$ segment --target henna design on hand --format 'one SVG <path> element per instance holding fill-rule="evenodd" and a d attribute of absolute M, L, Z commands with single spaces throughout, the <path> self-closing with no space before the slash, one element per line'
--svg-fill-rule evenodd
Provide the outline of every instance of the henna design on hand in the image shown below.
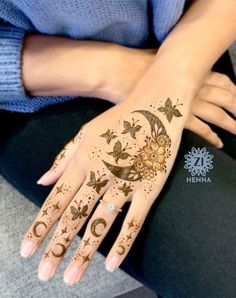
<path fill-rule="evenodd" d="M 56 243 L 55 246 L 57 246 L 61 247 L 61 252 L 57 253 L 52 250 L 52 254 L 54 257 L 58 257 L 58 258 L 63 256 L 66 252 L 67 249 L 64 244 L 58 243 Z"/>
<path fill-rule="evenodd" d="M 37 227 L 41 225 L 45 227 L 47 230 L 47 226 L 45 222 L 41 221 L 37 221 L 36 223 L 35 221 L 34 227 L 33 225 L 32 231 L 35 237 L 39 237 L 38 238 L 42 236 L 37 233 Z"/>
<path fill-rule="evenodd" d="M 128 196 L 129 192 L 132 192 L 133 189 L 130 187 L 131 186 L 125 183 L 127 182 L 123 183 L 123 185 L 117 188 L 120 190 L 126 195 L 124 196 Z"/>
<path fill-rule="evenodd" d="M 101 188 L 105 186 L 109 180 L 107 179 L 106 179 L 102 181 L 101 180 L 102 177 L 106 175 L 104 174 L 100 176 L 99 173 L 99 171 L 97 171 L 98 173 L 98 177 L 99 175 L 98 179 L 96 179 L 95 174 L 93 171 L 90 171 L 90 181 L 85 185 L 92 187 L 94 188 L 92 189 L 95 189 L 98 194 L 99 194 L 99 193 L 101 189 Z"/>
<path fill-rule="evenodd" d="M 96 228 L 98 224 L 102 224 L 104 227 L 105 230 L 107 224 L 106 223 L 105 219 L 101 218 L 99 218 L 95 219 L 92 223 L 90 228 L 91 230 L 92 235 L 96 236 L 94 237 L 99 237 L 103 234 L 99 234 L 96 232 Z"/>
<path fill-rule="evenodd" d="M 72 215 L 72 219 L 73 221 L 77 219 L 77 218 L 81 219 L 82 217 L 86 217 L 88 215 L 87 210 L 88 210 L 88 206 L 87 204 L 82 207 L 81 206 L 82 200 L 80 200 L 79 204 L 75 201 L 77 205 L 77 210 L 76 207 L 72 206 L 71 205 L 70 210 Z"/>
<path fill-rule="evenodd" d="M 128 142 L 124 148 L 122 148 L 122 143 L 118 140 L 115 144 L 113 148 L 113 151 L 111 152 L 107 152 L 107 154 L 112 155 L 115 159 L 115 161 L 117 164 L 119 159 L 123 159 L 123 160 L 128 158 L 130 155 L 129 153 L 125 152 L 127 149 L 131 149 L 131 147 L 126 147 L 128 146 Z"/>
<path fill-rule="evenodd" d="M 84 247 L 91 244 L 90 243 L 89 241 L 91 237 L 90 236 L 87 240 L 83 240 L 84 244 Z"/>
<path fill-rule="evenodd" d="M 184 105 L 182 104 L 178 104 L 178 98 L 176 103 L 177 104 L 172 106 L 172 102 L 170 98 L 167 98 L 166 103 L 165 101 L 165 106 L 159 107 L 158 110 L 166 115 L 166 117 L 169 123 L 172 121 L 173 116 L 178 117 L 179 117 L 183 116 L 178 109 L 175 108 L 179 105 Z"/>
<path fill-rule="evenodd" d="M 136 139 L 135 134 L 136 133 L 140 130 L 142 126 L 138 125 L 134 125 L 139 121 L 138 119 L 135 123 L 134 121 L 133 117 L 132 120 L 133 122 L 131 126 L 130 122 L 126 121 L 123 121 L 124 127 L 125 128 L 123 132 L 122 133 L 122 134 L 131 133 L 129 134 L 133 137 L 132 138 Z"/>
<path fill-rule="evenodd" d="M 67 185 L 66 186 L 63 182 L 61 185 L 62 186 L 57 186 L 56 189 L 56 195 L 60 193 L 65 194 L 68 192 L 70 192 L 71 188 L 71 186 Z"/>
<path fill-rule="evenodd" d="M 114 134 L 114 131 L 113 131 L 109 129 L 108 129 L 106 133 L 101 134 L 100 136 L 105 138 L 108 145 L 109 143 L 110 145 L 111 140 L 117 137 L 118 136 Z"/>
<path fill-rule="evenodd" d="M 138 153 L 132 157 L 131 156 L 130 162 L 132 162 L 132 165 L 122 167 L 111 164 L 104 160 L 102 160 L 105 165 L 110 172 L 119 178 L 124 180 L 133 181 L 141 180 L 145 179 L 149 180 L 155 176 L 156 176 L 158 171 L 162 172 L 165 171 L 166 173 L 166 160 L 170 155 L 170 151 L 171 141 L 169 137 L 163 124 L 159 118 L 149 111 L 145 110 L 137 110 L 131 113 L 137 112 L 141 114 L 145 117 L 148 122 L 150 126 L 151 132 L 151 136 L 146 136 L 145 140 L 146 144 L 136 152 Z M 107 153 L 116 157 L 115 153 L 117 154 L 118 150 L 114 150 L 115 146 L 114 145 L 113 153 Z M 120 141 L 117 141 L 115 145 L 120 142 L 119 148 L 122 148 L 122 145 Z M 126 158 L 131 155 L 127 155 Z"/>

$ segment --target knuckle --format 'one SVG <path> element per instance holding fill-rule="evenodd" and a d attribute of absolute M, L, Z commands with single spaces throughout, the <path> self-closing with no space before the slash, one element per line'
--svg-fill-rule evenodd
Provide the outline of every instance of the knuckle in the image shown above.
<path fill-rule="evenodd" d="M 205 126 L 202 130 L 202 132 L 203 136 L 208 138 L 212 135 L 212 131 L 210 127 L 209 126 Z"/>
<path fill-rule="evenodd" d="M 225 121 L 226 116 L 225 112 L 221 109 L 217 109 L 215 113 L 216 117 L 219 122 L 221 122 Z"/>
<path fill-rule="evenodd" d="M 223 74 L 221 76 L 221 81 L 223 86 L 227 89 L 229 89 L 231 84 L 231 81 L 227 75 Z"/>

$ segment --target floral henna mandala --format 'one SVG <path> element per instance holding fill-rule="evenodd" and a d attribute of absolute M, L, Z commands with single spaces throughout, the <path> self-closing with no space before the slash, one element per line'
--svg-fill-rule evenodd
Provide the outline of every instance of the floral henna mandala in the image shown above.
<path fill-rule="evenodd" d="M 171 147 L 171 140 L 167 133 L 165 128 L 163 124 L 159 118 L 155 115 L 149 111 L 145 110 L 136 110 L 131 113 L 139 113 L 143 115 L 149 123 L 151 132 L 151 136 L 146 135 L 145 142 L 146 143 L 142 148 L 138 149 L 137 153 L 132 156 L 126 152 L 124 152 L 128 147 L 128 142 L 122 150 L 122 145 L 119 140 L 114 144 L 113 152 L 107 153 L 115 158 L 115 162 L 118 163 L 119 158 L 124 159 L 130 158 L 131 165 L 123 167 L 116 165 L 111 164 L 104 160 L 102 160 L 105 165 L 110 172 L 119 178 L 124 180 L 131 181 L 135 181 L 145 179 L 149 180 L 157 175 L 158 171 L 162 172 L 166 172 L 166 160 L 170 157 L 171 153 L 169 148 Z M 133 127 L 135 127 L 135 123 L 133 119 Z M 141 127 L 135 131 L 136 133 Z"/>

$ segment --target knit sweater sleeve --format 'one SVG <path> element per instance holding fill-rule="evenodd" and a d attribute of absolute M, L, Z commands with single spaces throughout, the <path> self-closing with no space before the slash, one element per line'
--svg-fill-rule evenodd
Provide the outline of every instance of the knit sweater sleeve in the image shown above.
<path fill-rule="evenodd" d="M 0 101 L 9 101 L 14 100 L 18 97 L 26 96 L 25 91 L 23 87 L 21 76 L 21 55 L 23 44 L 24 37 L 26 32 L 22 29 L 11 25 L 5 24 L 0 24 Z"/>

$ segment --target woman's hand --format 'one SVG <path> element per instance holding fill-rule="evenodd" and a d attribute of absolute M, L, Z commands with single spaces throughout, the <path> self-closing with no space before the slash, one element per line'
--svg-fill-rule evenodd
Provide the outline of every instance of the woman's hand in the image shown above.
<path fill-rule="evenodd" d="M 83 126 L 77 135 L 60 154 L 58 158 L 62 162 L 67 159 L 67 150 L 74 150 L 74 154 L 54 187 L 48 196 L 34 222 L 26 234 L 22 243 L 21 252 L 23 257 L 31 256 L 35 253 L 56 221 L 60 219 L 56 229 L 45 251 L 39 266 L 39 279 L 46 280 L 52 278 L 68 247 L 92 212 L 92 216 L 87 223 L 86 230 L 82 240 L 64 274 L 64 279 L 69 285 L 78 282 L 91 261 L 93 256 L 125 203 L 131 201 L 130 207 L 120 232 L 106 259 L 106 268 L 111 271 L 118 267 L 125 258 L 142 226 L 151 206 L 158 196 L 170 172 L 177 153 L 184 125 L 189 113 L 189 104 L 169 98 L 160 101 L 156 100 L 127 100 L 111 108 Z M 167 117 L 160 109 L 167 103 L 173 106 L 175 103 L 177 108 L 170 110 Z M 96 205 L 102 197 L 103 201 Z M 167 118 L 172 120 L 167 122 Z"/>
<path fill-rule="evenodd" d="M 213 132 L 211 128 L 206 122 L 213 124 L 226 130 L 233 134 L 236 134 L 236 122 L 234 118 L 224 111 L 226 110 L 236 117 L 236 87 L 234 83 L 229 79 L 229 77 L 223 74 L 211 71 L 205 80 L 202 86 L 195 97 L 191 107 L 191 111 L 188 119 L 186 123 L 185 128 L 197 134 L 203 138 L 216 147 L 220 148 L 224 145 L 221 140 L 217 134 Z"/>

